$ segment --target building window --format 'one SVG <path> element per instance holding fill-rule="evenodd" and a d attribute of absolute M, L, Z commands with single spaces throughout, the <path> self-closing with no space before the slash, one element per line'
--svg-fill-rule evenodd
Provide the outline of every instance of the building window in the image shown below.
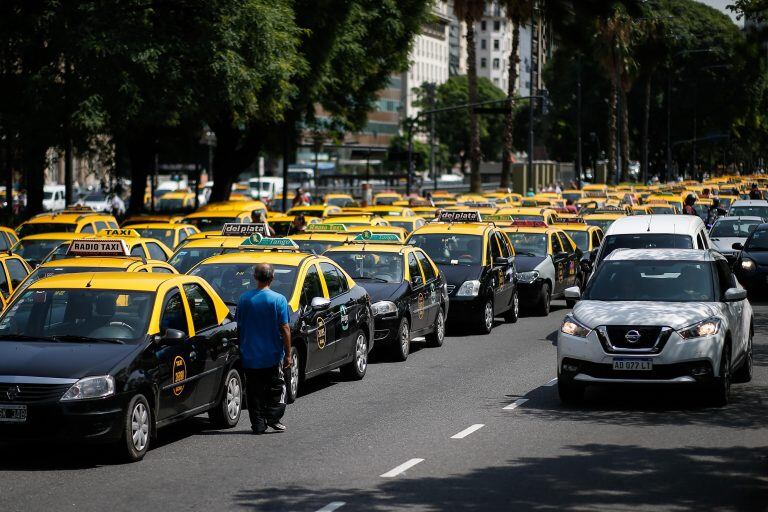
<path fill-rule="evenodd" d="M 499 50 L 500 48 L 500 42 L 498 39 L 494 39 L 493 42 L 493 49 L 495 50 Z"/>
<path fill-rule="evenodd" d="M 493 69 L 499 69 L 500 67 L 500 61 L 498 58 L 494 58 L 493 61 Z"/>
<path fill-rule="evenodd" d="M 487 42 L 486 39 L 481 39 L 481 49 L 485 50 L 487 46 Z"/>
<path fill-rule="evenodd" d="M 501 24 L 499 20 L 495 20 L 494 22 L 494 26 L 493 30 L 495 31 L 499 31 L 501 26 Z"/>
<path fill-rule="evenodd" d="M 486 30 L 486 21 L 484 20 L 482 21 L 481 22 L 481 30 L 484 31 Z"/>
<path fill-rule="evenodd" d="M 494 85 L 498 86 L 499 84 L 499 79 L 497 78 L 493 78 L 493 81 Z"/>
<path fill-rule="evenodd" d="M 481 62 L 480 64 L 481 68 L 486 68 L 487 66 L 487 59 L 485 58 L 481 58 Z"/>

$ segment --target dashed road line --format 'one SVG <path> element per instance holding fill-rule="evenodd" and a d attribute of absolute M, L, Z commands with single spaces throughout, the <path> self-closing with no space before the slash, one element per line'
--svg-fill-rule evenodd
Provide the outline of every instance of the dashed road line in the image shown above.
<path fill-rule="evenodd" d="M 404 472 L 425 460 L 421 458 L 413 458 L 385 473 L 379 476 L 385 478 L 392 478 Z"/>
<path fill-rule="evenodd" d="M 471 426 L 452 436 L 451 435 L 451 439 L 462 439 L 477 431 L 485 426 L 484 424 L 475 424 Z"/>
<path fill-rule="evenodd" d="M 513 410 L 527 402 L 530 399 L 522 398 L 504 407 L 503 406 L 503 410 Z"/>
<path fill-rule="evenodd" d="M 347 503 L 339 501 L 337 502 L 332 502 L 323 507 L 322 508 L 317 510 L 316 512 L 333 512 L 337 510 L 346 504 Z"/>

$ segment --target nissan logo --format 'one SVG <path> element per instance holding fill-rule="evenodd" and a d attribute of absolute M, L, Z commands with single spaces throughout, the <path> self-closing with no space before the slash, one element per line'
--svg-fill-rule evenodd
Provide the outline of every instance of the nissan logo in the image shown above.
<path fill-rule="evenodd" d="M 9 388 L 6 392 L 6 396 L 10 401 L 14 401 L 21 393 L 21 388 L 17 385 Z"/>
<path fill-rule="evenodd" d="M 638 342 L 641 338 L 641 334 L 636 330 L 631 330 L 626 333 L 625 338 L 629 343 L 633 344 Z"/>

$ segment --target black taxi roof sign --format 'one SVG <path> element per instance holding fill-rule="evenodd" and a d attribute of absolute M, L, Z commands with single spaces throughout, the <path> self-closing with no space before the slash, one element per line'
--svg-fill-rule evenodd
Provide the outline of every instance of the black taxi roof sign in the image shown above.
<path fill-rule="evenodd" d="M 122 239 L 76 239 L 71 242 L 67 251 L 67 256 L 129 256 L 130 252 L 127 243 Z"/>
<path fill-rule="evenodd" d="M 264 237 L 268 236 L 268 231 L 265 223 L 225 223 L 222 228 L 221 235 L 226 236 L 250 236 L 256 234 L 258 234 Z"/>
<path fill-rule="evenodd" d="M 482 222 L 482 218 L 479 212 L 475 210 L 469 211 L 448 211 L 444 210 L 439 212 L 438 219 L 437 217 L 438 222 L 456 223 L 460 223 L 464 222 L 469 223 L 478 222 Z"/>
<path fill-rule="evenodd" d="M 138 238 L 141 236 L 135 229 L 125 228 L 120 229 L 103 229 L 97 232 L 97 236 L 103 236 L 127 238 Z"/>

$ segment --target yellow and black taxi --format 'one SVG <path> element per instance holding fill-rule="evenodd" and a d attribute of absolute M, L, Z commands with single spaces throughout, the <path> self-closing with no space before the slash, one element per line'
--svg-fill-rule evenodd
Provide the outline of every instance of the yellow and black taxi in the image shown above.
<path fill-rule="evenodd" d="M 83 238 L 64 244 L 65 251 L 50 261 L 46 261 L 30 272 L 13 293 L 15 295 L 38 280 L 55 275 L 88 272 L 155 272 L 171 274 L 179 273 L 171 265 L 164 261 L 151 260 L 131 255 L 130 246 L 125 240 L 119 239 Z"/>
<path fill-rule="evenodd" d="M 317 223 L 306 226 L 306 229 L 302 232 L 288 237 L 296 243 L 301 252 L 310 254 L 321 255 L 330 248 L 344 244 L 356 235 L 349 233 L 346 226 L 342 224 L 332 223 Z"/>
<path fill-rule="evenodd" d="M 581 252 L 560 227 L 551 227 L 540 221 L 517 221 L 513 224 L 502 228 L 514 247 L 516 257 L 517 275 L 517 283 L 521 302 L 525 308 L 531 309 L 541 316 L 549 315 L 551 298 L 564 297 L 565 288 L 582 284 L 582 277 L 580 268 Z"/>
<path fill-rule="evenodd" d="M 526 221 L 540 221 L 549 224 L 553 224 L 557 222 L 557 214 L 552 208 L 530 207 L 516 207 L 511 208 L 500 208 L 496 213 L 500 215 L 511 215 L 515 220 Z"/>
<path fill-rule="evenodd" d="M 124 241 L 128 248 L 129 255 L 142 258 L 165 262 L 172 256 L 173 252 L 159 240 L 141 237 L 137 231 L 131 228 L 121 228 L 104 230 L 96 234 L 97 237 L 108 239 L 118 239 Z M 69 257 L 68 253 L 71 242 L 63 242 L 56 248 L 49 253 L 40 263 L 46 263 L 63 259 Z"/>
<path fill-rule="evenodd" d="M 227 223 L 222 226 L 221 232 L 217 234 L 209 234 L 199 233 L 194 235 L 184 244 L 177 249 L 168 261 L 179 273 L 185 273 L 198 263 L 207 258 L 221 254 L 249 250 L 249 247 L 243 245 L 247 238 L 254 233 L 266 235 L 266 225 L 262 223 Z"/>
<path fill-rule="evenodd" d="M 618 207 L 605 207 L 596 209 L 590 213 L 583 215 L 583 218 L 586 224 L 601 228 L 605 232 L 615 220 L 628 215 L 625 209 Z"/>
<path fill-rule="evenodd" d="M 38 214 L 20 225 L 17 229 L 17 234 L 21 238 L 31 235 L 47 233 L 79 233 L 94 234 L 101 230 L 110 228 L 114 229 L 118 227 L 116 219 L 111 215 L 97 213 L 89 208 L 77 207 L 71 207 L 58 212 Z"/>
<path fill-rule="evenodd" d="M 389 216 L 385 218 L 389 225 L 395 227 L 403 228 L 407 233 L 410 233 L 417 229 L 426 224 L 426 220 L 419 216 L 414 216 L 407 217 L 399 217 Z"/>
<path fill-rule="evenodd" d="M 0 254 L 0 297 L 7 299 L 13 294 L 20 285 L 27 277 L 31 270 L 31 267 L 20 256 L 6 253 L 7 254 Z"/>
<path fill-rule="evenodd" d="M 142 238 L 148 238 L 158 240 L 164 244 L 167 248 L 175 248 L 190 236 L 200 232 L 198 228 L 190 224 L 174 223 L 144 223 L 131 225 L 131 229 L 135 230 Z"/>
<path fill-rule="evenodd" d="M 564 221 L 560 218 L 560 222 L 556 225 L 566 233 L 582 252 L 581 266 L 582 276 L 582 282 L 578 286 L 585 284 L 591 274 L 604 234 L 601 228 L 588 225 L 581 220 Z"/>
<path fill-rule="evenodd" d="M 347 227 L 360 226 L 387 226 L 388 222 L 383 218 L 368 212 L 360 212 L 356 214 L 332 214 L 322 222 L 324 223 L 341 224 Z"/>
<path fill-rule="evenodd" d="M 11 248 L 11 252 L 23 258 L 33 268 L 40 264 L 51 252 L 65 242 L 69 242 L 75 239 L 84 238 L 94 235 L 75 233 L 42 233 L 44 234 L 30 235 L 22 238 Z"/>
<path fill-rule="evenodd" d="M 323 205 L 328 206 L 336 206 L 344 208 L 345 207 L 358 205 L 353 197 L 349 194 L 343 193 L 330 193 L 325 195 Z"/>
<path fill-rule="evenodd" d="M 340 207 L 331 205 L 305 205 L 301 206 L 296 206 L 289 209 L 286 213 L 288 215 L 293 215 L 293 216 L 302 214 L 306 217 L 313 217 L 324 218 L 334 214 L 338 214 L 342 211 Z"/>
<path fill-rule="evenodd" d="M 195 195 L 193 192 L 183 191 L 176 191 L 164 194 L 156 200 L 155 206 L 157 211 L 166 212 L 181 212 L 194 210 L 195 204 Z"/>
<path fill-rule="evenodd" d="M 204 279 L 217 291 L 233 312 L 242 293 L 255 288 L 254 267 L 260 263 L 268 263 L 274 268 L 274 279 L 271 285 L 272 290 L 285 296 L 289 304 L 293 363 L 287 379 L 287 401 L 294 401 L 304 380 L 341 367 L 343 376 L 353 379 L 362 379 L 366 373 L 369 352 L 373 347 L 373 318 L 368 293 L 345 273 L 336 263 L 325 257 L 293 251 L 281 251 L 294 245 L 288 238 L 264 238 L 254 234 L 249 240 L 253 247 L 263 246 L 264 250 L 220 255 L 205 260 L 191 270 L 188 274 Z"/>
<path fill-rule="evenodd" d="M 378 192 L 373 197 L 373 204 L 378 206 L 379 205 L 391 205 L 397 201 L 402 200 L 402 195 L 398 193 L 394 192 Z"/>
<path fill-rule="evenodd" d="M 495 317 L 503 315 L 507 321 L 514 322 L 518 319 L 519 305 L 515 274 L 515 254 L 507 236 L 496 225 L 483 222 L 480 214 L 475 211 L 450 212 L 442 211 L 437 220 L 418 229 L 409 236 L 407 243 L 420 248 L 430 257 L 446 280 L 448 293 L 451 303 L 451 313 L 447 318 L 452 322 L 472 322 L 482 333 L 488 333 L 492 330 Z"/>
<path fill-rule="evenodd" d="M 223 210 L 214 209 L 210 210 L 200 210 L 184 217 L 183 223 L 195 226 L 200 232 L 209 233 L 216 233 L 221 231 L 225 224 L 239 223 L 246 224 L 250 223 L 254 220 L 252 210 L 247 210 L 233 209 L 229 210 L 225 209 Z"/>
<path fill-rule="evenodd" d="M 0 226 L 0 252 L 8 252 L 19 240 L 18 236 L 14 230 L 8 227 Z"/>
<path fill-rule="evenodd" d="M 0 316 L 0 438 L 25 440 L 56 439 L 109 443 L 129 462 L 142 459 L 159 428 L 207 412 L 216 428 L 232 428 L 239 422 L 242 399 L 237 327 L 227 307 L 207 282 L 197 277 L 176 274 L 91 272 L 53 276 L 37 281 L 15 297 Z"/>
<path fill-rule="evenodd" d="M 374 339 L 377 345 L 381 343 L 396 361 L 404 361 L 408 357 L 412 338 L 425 336 L 429 346 L 442 346 L 445 333 L 445 319 L 447 315 L 449 302 L 445 280 L 439 270 L 422 249 L 412 246 L 404 246 L 399 238 L 394 235 L 378 234 L 367 231 L 359 234 L 348 244 L 330 249 L 324 254 L 339 265 L 370 295 L 375 323 Z"/>

